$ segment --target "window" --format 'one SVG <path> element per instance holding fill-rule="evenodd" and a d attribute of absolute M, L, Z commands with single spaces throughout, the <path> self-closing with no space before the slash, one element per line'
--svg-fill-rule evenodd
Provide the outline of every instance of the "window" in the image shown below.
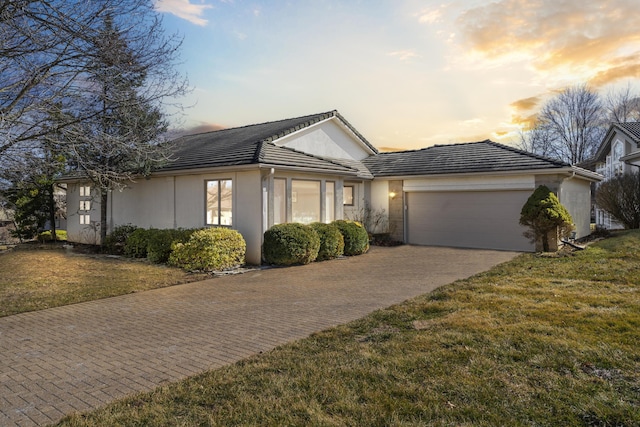
<path fill-rule="evenodd" d="M 80 186 L 79 191 L 81 197 L 87 197 L 91 196 L 91 187 L 89 186 Z"/>
<path fill-rule="evenodd" d="M 232 180 L 211 180 L 206 182 L 206 225 L 217 225 L 232 226 Z"/>
<path fill-rule="evenodd" d="M 332 222 L 335 218 L 335 182 L 326 182 L 325 195 L 325 207 L 326 211 L 325 222 L 328 223 Z"/>
<path fill-rule="evenodd" d="M 624 173 L 623 163 L 619 160 L 623 155 L 624 147 L 621 141 L 617 140 L 614 145 L 612 163 L 613 161 L 613 175 L 620 175 Z"/>
<path fill-rule="evenodd" d="M 320 221 L 320 181 L 314 181 L 292 180 L 292 221 L 307 224 Z"/>
<path fill-rule="evenodd" d="M 80 210 L 83 211 L 90 211 L 91 207 L 91 202 L 86 200 L 81 200 L 80 203 Z"/>
<path fill-rule="evenodd" d="M 82 214 L 78 217 L 80 217 L 80 224 L 83 225 L 89 225 L 91 220 L 90 219 L 90 215 L 86 214 Z"/>
<path fill-rule="evenodd" d="M 353 206 L 354 204 L 354 186 L 350 185 L 351 186 L 344 186 L 343 189 L 343 204 L 347 206 Z"/>
<path fill-rule="evenodd" d="M 276 178 L 274 181 L 274 224 L 279 224 L 287 222 L 286 209 L 287 204 L 286 197 L 286 179 Z"/>

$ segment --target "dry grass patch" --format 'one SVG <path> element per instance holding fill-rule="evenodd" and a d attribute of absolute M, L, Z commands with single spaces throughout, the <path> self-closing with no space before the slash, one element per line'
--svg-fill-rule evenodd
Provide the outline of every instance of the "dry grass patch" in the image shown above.
<path fill-rule="evenodd" d="M 193 281 L 206 276 L 186 273 L 182 270 L 135 261 L 98 255 L 88 255 L 76 254 L 58 249 L 45 250 L 31 249 L 29 250 L 16 250 L 0 254 L 0 317 L 24 312 L 37 310 L 157 288 Z"/>
<path fill-rule="evenodd" d="M 60 425 L 81 426 L 153 425 L 208 426 L 246 425 L 368 426 L 639 426 L 640 418 L 640 232 L 632 232 L 563 258 L 544 258 L 525 254 L 488 272 L 445 287 L 438 291 L 372 314 L 348 325 L 337 327 L 245 361 L 111 404 L 100 411 L 66 418 Z"/>

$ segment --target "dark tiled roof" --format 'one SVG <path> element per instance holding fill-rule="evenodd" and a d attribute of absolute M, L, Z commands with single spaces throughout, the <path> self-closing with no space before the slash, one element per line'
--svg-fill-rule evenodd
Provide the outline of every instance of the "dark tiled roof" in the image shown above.
<path fill-rule="evenodd" d="M 423 149 L 398 152 L 383 153 L 368 158 L 363 161 L 375 176 L 395 176 L 430 175 L 502 171 L 533 170 L 570 167 L 568 163 L 552 160 L 487 140 L 479 142 L 447 145 L 438 145 Z"/>
<path fill-rule="evenodd" d="M 162 171 L 180 170 L 243 165 L 262 163 L 287 166 L 308 167 L 320 170 L 349 172 L 354 173 L 354 169 L 316 156 L 277 146 L 271 142 L 287 135 L 332 117 L 336 117 L 370 148 L 372 152 L 377 153 L 376 149 L 345 120 L 336 110 L 329 112 L 289 119 L 215 131 L 181 137 L 174 141 L 173 157 L 174 161 L 163 167 Z"/>
<path fill-rule="evenodd" d="M 616 123 L 615 126 L 621 129 L 637 143 L 640 143 L 640 122 L 628 122 L 626 123 Z"/>
<path fill-rule="evenodd" d="M 361 161 L 356 160 L 340 159 L 330 159 L 331 161 L 339 164 L 349 168 L 357 170 L 357 177 L 364 179 L 373 179 L 374 177 L 370 171 L 365 164 Z"/>
<path fill-rule="evenodd" d="M 341 174 L 356 175 L 358 171 L 354 168 L 344 166 L 336 162 L 317 157 L 286 147 L 280 147 L 270 142 L 266 142 L 262 144 L 259 156 L 258 163 L 274 166 L 283 166 L 297 168 L 311 169 L 324 172 L 329 172 Z"/>

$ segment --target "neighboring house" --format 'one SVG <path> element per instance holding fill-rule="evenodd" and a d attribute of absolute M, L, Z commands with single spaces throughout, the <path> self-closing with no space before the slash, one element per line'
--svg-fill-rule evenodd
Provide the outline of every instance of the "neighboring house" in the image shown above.
<path fill-rule="evenodd" d="M 10 224 L 13 224 L 13 211 L 4 209 L 5 208 L 0 207 L 0 227 L 3 227 Z"/>
<path fill-rule="evenodd" d="M 537 185 L 545 184 L 554 190 L 573 216 L 579 238 L 589 234 L 590 183 L 600 179 L 598 174 L 488 141 L 432 147 L 421 150 L 382 154 L 336 111 L 326 113 L 181 137 L 176 141 L 174 161 L 151 175 L 109 195 L 108 222 L 109 231 L 120 225 L 131 224 L 147 228 L 189 228 L 221 225 L 237 229 L 247 241 L 247 263 L 260 264 L 263 232 L 275 224 L 289 222 L 329 222 L 335 219 L 351 218 L 364 208 L 387 212 L 396 238 L 416 244 L 526 251 L 534 251 L 534 246 L 521 235 L 526 230 L 519 225 L 520 210 Z M 84 182 L 68 180 L 68 239 L 75 242 L 98 243 L 100 207 L 93 188 Z"/>
<path fill-rule="evenodd" d="M 615 176 L 621 175 L 626 173 L 637 172 L 640 165 L 640 122 L 630 122 L 628 123 L 613 123 L 610 127 L 601 144 L 594 158 L 596 172 L 603 176 L 605 181 Z M 595 209 L 596 225 L 608 229 L 612 229 L 623 228 L 623 226 L 611 218 L 608 213 L 600 209 L 596 205 Z"/>

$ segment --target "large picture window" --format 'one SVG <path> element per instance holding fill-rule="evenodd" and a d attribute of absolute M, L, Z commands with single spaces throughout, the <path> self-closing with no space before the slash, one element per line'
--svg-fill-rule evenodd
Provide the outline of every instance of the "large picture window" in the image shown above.
<path fill-rule="evenodd" d="M 292 180 L 292 221 L 307 224 L 314 222 L 319 222 L 321 217 L 320 212 L 321 208 L 320 203 L 320 181 Z"/>
<path fill-rule="evenodd" d="M 232 226 L 232 180 L 227 180 L 212 180 L 206 181 L 206 225 L 215 225 Z"/>

